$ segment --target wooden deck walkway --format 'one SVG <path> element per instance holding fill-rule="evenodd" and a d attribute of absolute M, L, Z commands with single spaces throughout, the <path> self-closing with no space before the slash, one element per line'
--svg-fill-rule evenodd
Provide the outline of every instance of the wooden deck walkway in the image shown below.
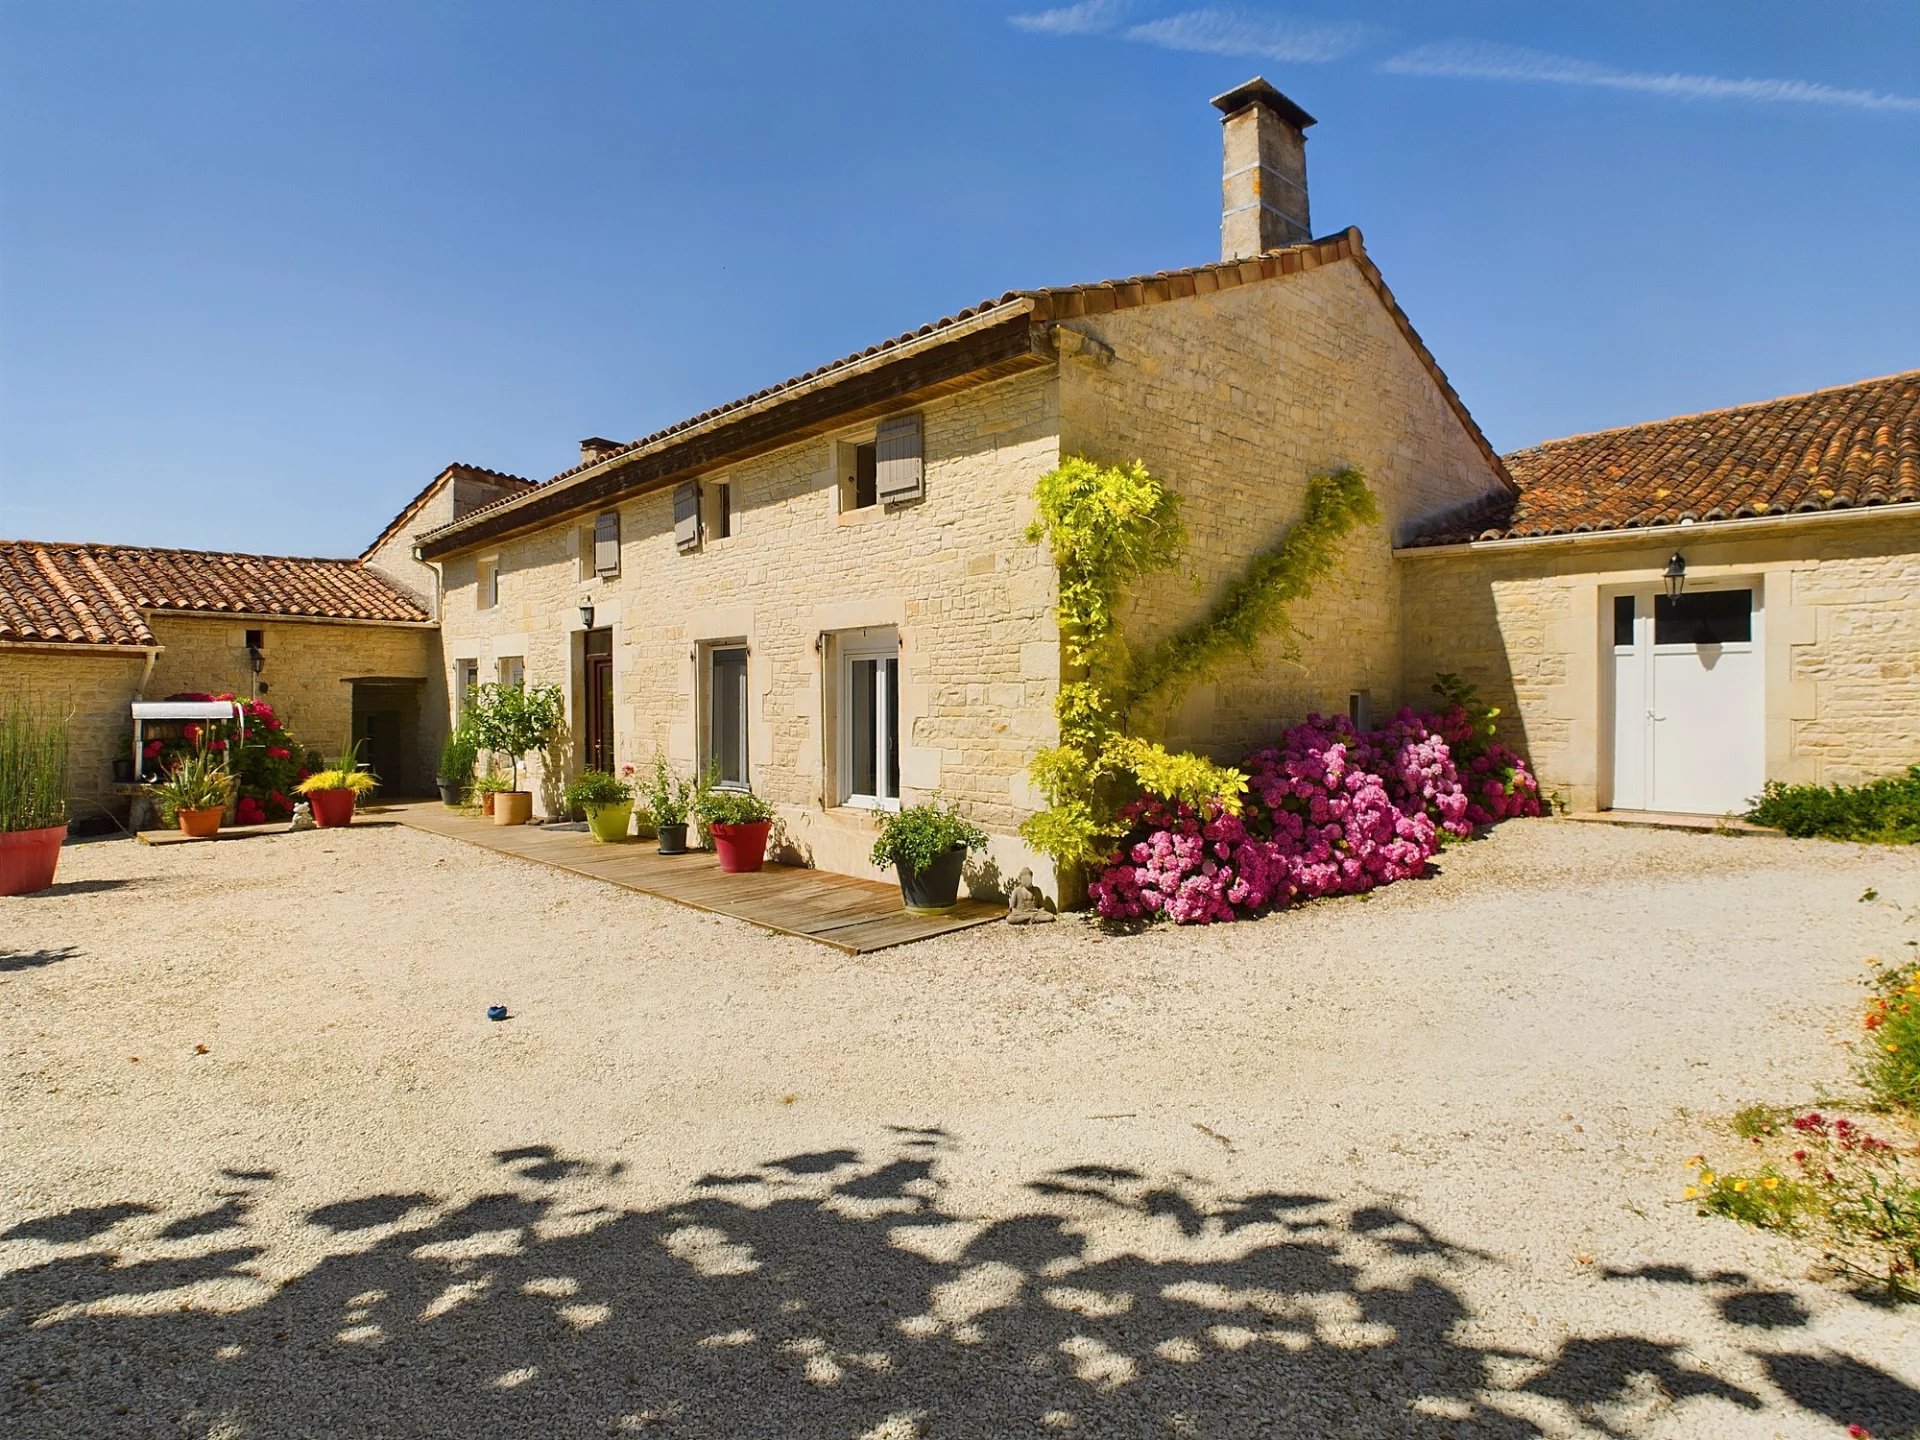
<path fill-rule="evenodd" d="M 995 921 L 1005 913 L 1001 905 L 965 899 L 952 915 L 925 918 L 906 913 L 897 886 L 818 870 L 770 864 L 757 874 L 723 874 L 711 852 L 661 857 L 650 840 L 605 845 L 578 831 L 537 826 L 504 827 L 448 809 L 437 801 L 382 806 L 373 814 L 408 826 L 746 922 L 774 932 L 804 937 L 849 953 L 867 953 Z"/>

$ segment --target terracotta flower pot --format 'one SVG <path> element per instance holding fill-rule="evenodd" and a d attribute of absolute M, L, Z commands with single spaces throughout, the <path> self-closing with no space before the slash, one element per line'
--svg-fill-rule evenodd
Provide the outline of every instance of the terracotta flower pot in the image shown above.
<path fill-rule="evenodd" d="M 499 793 L 495 798 L 493 810 L 493 822 L 497 825 L 510 826 L 527 824 L 531 817 L 533 796 L 529 791 L 508 791 Z"/>
<path fill-rule="evenodd" d="M 220 829 L 224 811 L 223 805 L 200 808 L 181 808 L 176 811 L 176 822 L 181 833 L 193 839 L 209 839 L 217 836 Z"/>
<path fill-rule="evenodd" d="M 49 887 L 53 882 L 60 850 L 68 832 L 64 823 L 56 826 L 0 833 L 0 896 L 31 894 Z"/>
<path fill-rule="evenodd" d="M 490 790 L 481 792 L 481 809 L 484 817 L 490 817 L 494 814 L 496 792 Z"/>
<path fill-rule="evenodd" d="M 763 820 L 739 824 L 712 824 L 709 828 L 721 871 L 727 873 L 752 873 L 762 870 L 771 822 Z"/>
<path fill-rule="evenodd" d="M 307 795 L 316 825 L 321 828 L 333 828 L 349 826 L 353 819 L 356 797 L 355 792 L 349 789 L 336 789 L 313 791 Z"/>

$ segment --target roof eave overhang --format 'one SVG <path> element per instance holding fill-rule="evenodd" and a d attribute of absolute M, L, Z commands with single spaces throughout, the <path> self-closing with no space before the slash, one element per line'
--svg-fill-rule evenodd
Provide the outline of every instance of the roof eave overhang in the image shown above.
<path fill-rule="evenodd" d="M 1920 503 L 1894 502 L 1815 511 L 1786 511 L 1776 514 L 1720 520 L 1679 521 L 1613 529 L 1572 531 L 1425 545 L 1411 544 L 1394 548 L 1395 557 L 1414 559 L 1439 556 L 1570 546 L 1579 544 L 1624 546 L 1639 543 L 1671 543 L 1678 537 L 1733 539 L 1777 531 L 1790 521 L 1802 524 L 1859 522 L 1867 519 L 1920 518 Z"/>
<path fill-rule="evenodd" d="M 720 465 L 735 463 L 898 408 L 1055 363 L 1055 354 L 1043 327 L 1036 324 L 1033 301 L 1023 297 L 993 307 L 965 321 L 868 356 L 718 414 L 520 497 L 498 508 L 418 538 L 415 554 L 422 560 L 435 561 L 544 527 L 575 514 L 667 486 Z"/>
<path fill-rule="evenodd" d="M 420 619 L 402 619 L 199 608 L 142 606 L 141 613 L 149 620 L 259 621 L 265 624 L 303 624 L 431 630 L 437 628 L 439 622 L 431 617 Z"/>
<path fill-rule="evenodd" d="M 157 643 L 125 642 L 60 641 L 26 638 L 0 637 L 0 652 L 15 653 L 42 653 L 131 657 L 137 658 L 157 653 L 164 648 Z"/>

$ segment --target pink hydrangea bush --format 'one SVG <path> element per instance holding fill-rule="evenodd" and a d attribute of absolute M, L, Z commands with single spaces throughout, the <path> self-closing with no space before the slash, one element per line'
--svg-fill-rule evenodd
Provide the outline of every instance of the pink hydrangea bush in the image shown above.
<path fill-rule="evenodd" d="M 1128 837 L 1089 887 L 1096 909 L 1104 918 L 1133 921 L 1161 918 L 1184 924 L 1208 924 L 1260 913 L 1303 899 L 1356 893 L 1422 874 L 1445 837 L 1464 838 L 1505 818 L 1542 813 L 1537 782 L 1519 755 L 1480 732 L 1466 708 L 1456 705 L 1436 714 L 1403 709 L 1377 730 L 1360 731 L 1346 718 L 1312 716 L 1242 763 L 1250 783 L 1239 815 L 1209 805 L 1204 812 L 1148 795 L 1124 809 Z"/>

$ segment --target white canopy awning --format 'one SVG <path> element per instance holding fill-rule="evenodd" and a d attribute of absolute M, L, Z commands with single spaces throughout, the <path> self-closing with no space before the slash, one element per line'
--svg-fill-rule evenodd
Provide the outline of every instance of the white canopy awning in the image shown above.
<path fill-rule="evenodd" d="M 134 701 L 131 705 L 132 717 L 137 720 L 232 720 L 240 710 L 240 701 Z"/>

